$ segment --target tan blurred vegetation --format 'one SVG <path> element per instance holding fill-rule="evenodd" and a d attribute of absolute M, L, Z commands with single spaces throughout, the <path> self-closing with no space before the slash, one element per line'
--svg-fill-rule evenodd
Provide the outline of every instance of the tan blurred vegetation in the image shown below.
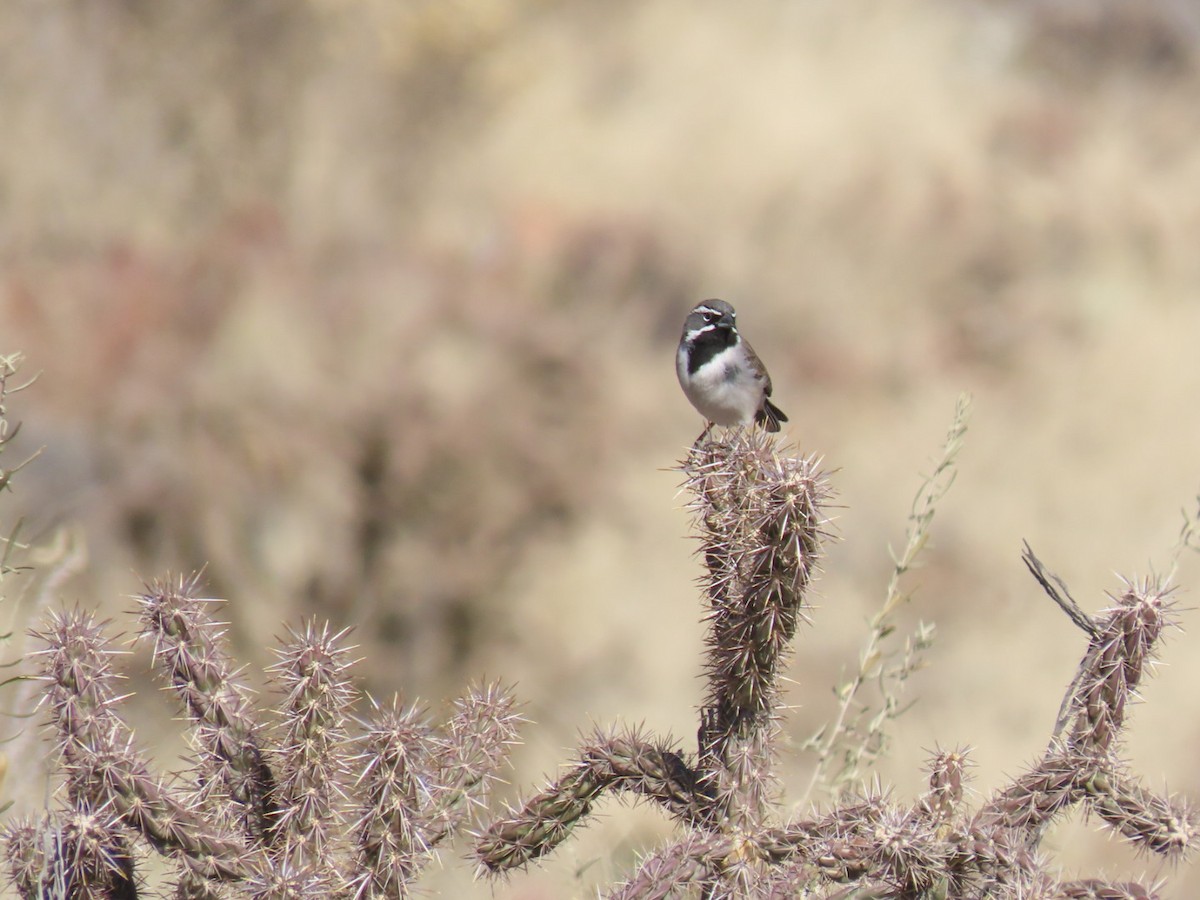
<path fill-rule="evenodd" d="M 533 719 L 514 779 L 526 784 L 561 761 L 576 729 L 620 718 L 687 735 L 696 725 L 699 608 L 672 466 L 700 428 L 670 372 L 678 325 L 695 299 L 728 297 L 766 362 L 803 450 L 824 452 L 843 506 L 819 594 L 823 607 L 799 643 L 789 735 L 798 743 L 830 713 L 838 671 L 853 666 L 867 616 L 880 603 L 908 504 L 963 388 L 977 396 L 958 483 L 939 513 L 911 617 L 937 620 L 940 633 L 882 776 L 910 794 L 934 742 L 974 744 L 981 791 L 1037 754 L 1085 642 L 1022 571 L 1018 552 L 1025 537 L 1092 610 L 1123 574 L 1161 567 L 1200 479 L 1200 253 L 1199 7 L 1186 0 L 938 3 L 934 0 L 606 4 L 561 0 L 154 2 L 150 0 L 17 0 L 0 8 L 0 353 L 21 349 L 43 378 L 12 410 L 44 457 L 24 472 L 4 514 L 26 513 L 45 541 L 64 528 L 89 561 L 56 591 L 61 599 L 118 611 L 142 578 L 204 566 L 212 595 L 225 597 L 239 656 L 266 665 L 270 636 L 305 613 L 356 626 L 367 686 L 437 700 L 482 674 L 516 680 Z M 1139 769 L 1197 795 L 1200 654 L 1181 637 L 1132 725 Z M 539 874 L 498 888 L 503 897 L 559 897 L 614 878 L 663 825 L 654 812 L 620 812 Z M 1144 864 L 1084 826 L 1051 837 L 1071 866 L 1136 874 Z M 142 685 L 140 734 L 168 760 L 175 751 L 167 704 Z M 429 883 L 450 895 L 470 874 L 452 865 Z M 1200 886 L 1197 874 L 1163 872 L 1180 898 Z M 795 755 L 794 785 L 804 785 L 812 761 Z M 1200 568 L 1186 558 L 1179 579 L 1190 588 Z"/>

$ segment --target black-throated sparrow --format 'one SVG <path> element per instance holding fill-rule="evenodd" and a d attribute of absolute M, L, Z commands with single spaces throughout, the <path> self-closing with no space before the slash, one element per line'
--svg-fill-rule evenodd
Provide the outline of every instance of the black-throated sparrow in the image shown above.
<path fill-rule="evenodd" d="M 676 365 L 679 381 L 688 399 L 708 422 L 726 426 L 743 426 L 755 421 L 770 432 L 777 432 L 788 417 L 770 401 L 772 383 L 765 367 L 750 345 L 737 331 L 735 309 L 725 301 L 713 299 L 700 302 L 687 317 L 677 352 Z"/>

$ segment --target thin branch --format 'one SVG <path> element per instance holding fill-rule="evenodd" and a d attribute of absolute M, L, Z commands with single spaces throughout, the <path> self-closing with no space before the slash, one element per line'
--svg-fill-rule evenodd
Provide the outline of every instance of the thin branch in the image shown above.
<path fill-rule="evenodd" d="M 879 667 L 884 655 L 881 644 L 894 630 L 891 618 L 896 609 L 912 595 L 900 588 L 901 579 L 913 568 L 928 539 L 929 529 L 938 504 L 950 489 L 956 476 L 955 462 L 964 442 L 970 407 L 970 396 L 964 393 L 958 397 L 953 418 L 934 470 L 922 483 L 915 494 L 910 511 L 904 551 L 894 562 L 883 605 L 871 620 L 871 629 L 859 658 L 859 668 L 849 681 L 838 688 L 839 705 L 832 724 L 821 731 L 816 739 L 817 763 L 804 792 L 802 802 L 807 802 L 818 783 L 827 778 L 833 751 L 853 727 L 846 722 L 863 685 L 877 675 L 884 677 Z M 915 645 L 916 652 L 923 650 L 931 637 L 930 628 L 921 625 Z M 918 661 L 914 659 L 899 668 L 899 674 L 906 675 L 918 666 Z"/>
<path fill-rule="evenodd" d="M 1086 614 L 1071 595 L 1064 581 L 1056 574 L 1047 570 L 1042 562 L 1037 558 L 1027 541 L 1023 541 L 1022 561 L 1047 594 L 1066 614 L 1074 623 L 1093 638 L 1098 634 L 1098 627 L 1091 617 Z"/>
<path fill-rule="evenodd" d="M 1195 551 L 1200 551 L 1200 495 L 1196 496 L 1192 510 L 1181 510 L 1183 521 L 1178 537 L 1171 553 L 1171 567 L 1165 581 L 1170 582 L 1174 580 L 1183 552 L 1188 549 Z"/>

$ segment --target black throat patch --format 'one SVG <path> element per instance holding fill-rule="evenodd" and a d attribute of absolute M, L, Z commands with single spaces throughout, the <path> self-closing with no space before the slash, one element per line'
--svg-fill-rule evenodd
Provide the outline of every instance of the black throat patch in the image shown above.
<path fill-rule="evenodd" d="M 700 368 L 724 350 L 735 345 L 738 339 L 735 330 L 731 327 L 718 325 L 697 335 L 691 342 L 691 351 L 688 357 L 688 375 L 695 375 Z"/>

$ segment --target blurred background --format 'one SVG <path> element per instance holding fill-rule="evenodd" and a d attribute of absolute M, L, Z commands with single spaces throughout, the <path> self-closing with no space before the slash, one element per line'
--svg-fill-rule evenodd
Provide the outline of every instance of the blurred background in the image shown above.
<path fill-rule="evenodd" d="M 528 790 L 567 759 L 581 729 L 627 721 L 691 744 L 700 692 L 700 604 L 677 463 L 702 426 L 676 385 L 672 356 L 685 313 L 700 298 L 725 297 L 772 372 L 790 438 L 833 471 L 835 533 L 791 667 L 784 753 L 789 799 L 799 800 L 814 761 L 797 746 L 832 714 L 838 676 L 853 667 L 902 542 L 910 500 L 938 452 L 960 390 L 975 396 L 958 482 L 941 506 L 902 626 L 933 620 L 939 632 L 879 774 L 904 799 L 922 790 L 924 761 L 935 745 L 970 744 L 980 795 L 1005 782 L 1042 751 L 1085 640 L 1023 571 L 1023 538 L 1093 612 L 1126 577 L 1171 569 L 1171 547 L 1200 485 L 1200 153 L 1200 5 L 1189 0 L 756 0 L 732 5 L 688 0 L 207 0 L 9 0 L 0 9 L 0 352 L 23 351 L 39 383 L 9 403 L 26 451 L 46 446 L 4 501 L 5 530 L 24 514 L 51 602 L 100 607 L 123 631 L 142 579 L 204 567 L 208 594 L 225 599 L 234 650 L 259 684 L 274 636 L 307 615 L 354 627 L 364 689 L 442 706 L 474 679 L 514 681 L 530 719 L 511 780 Z M 658 811 L 615 805 L 536 871 L 495 886 L 471 885 L 471 866 L 450 853 L 422 884 L 435 894 L 527 899 L 593 895 L 671 830 Z M 1131 725 L 1128 753 L 1151 786 L 1200 794 L 1197 645 L 1178 634 Z M 1046 839 L 1067 874 L 1168 878 L 1167 896 L 1195 896 L 1200 874 L 1135 856 L 1088 821 L 1068 820 Z M 143 646 L 122 664 L 133 679 L 129 713 L 143 742 L 166 769 L 184 752 L 171 703 L 154 688 Z M 13 750 L 8 791 L 40 803 L 40 752 Z M 1181 605 L 1193 606 L 1200 565 L 1185 553 L 1179 571 Z"/>

